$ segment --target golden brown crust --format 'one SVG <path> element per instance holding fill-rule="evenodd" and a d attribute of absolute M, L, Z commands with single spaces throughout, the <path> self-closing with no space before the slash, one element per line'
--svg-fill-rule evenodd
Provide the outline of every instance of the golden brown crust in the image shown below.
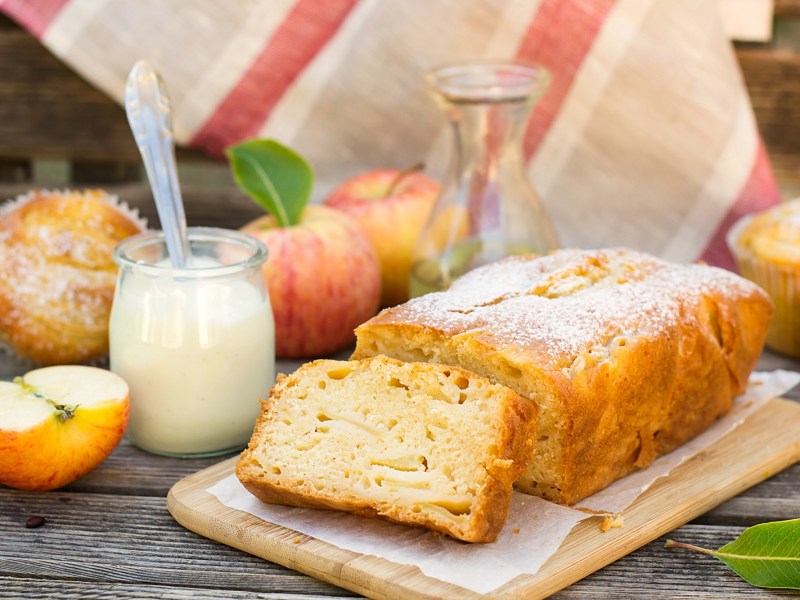
<path fill-rule="evenodd" d="M 674 265 L 630 250 L 564 251 L 542 258 L 516 257 L 474 271 L 457 281 L 447 293 L 431 294 L 385 311 L 358 328 L 354 359 L 382 353 L 404 360 L 426 360 L 462 366 L 509 387 L 540 404 L 539 441 L 527 473 L 517 483 L 519 489 L 562 503 L 572 504 L 697 435 L 731 407 L 732 398 L 743 389 L 763 347 L 772 308 L 768 297 L 759 287 L 731 273 L 701 265 Z"/>
<path fill-rule="evenodd" d="M 236 464 L 236 476 L 249 491 L 266 502 L 300 507 L 334 509 L 433 529 L 468 542 L 487 542 L 496 539 L 508 515 L 515 481 L 523 472 L 532 452 L 536 423 L 536 406 L 517 394 L 460 368 L 429 364 L 405 364 L 382 356 L 367 360 L 349 362 L 320 360 L 306 365 L 274 386 L 257 422 L 249 445 Z M 331 415 L 323 424 L 340 419 L 347 424 L 364 420 L 363 427 L 377 433 L 379 439 L 348 429 L 346 445 L 351 455 L 321 466 L 309 451 L 295 452 L 295 440 L 304 440 L 308 447 L 320 424 L 303 416 L 306 409 Z M 414 472 L 411 487 L 393 496 L 370 469 L 370 457 L 387 452 L 391 456 L 411 450 L 425 455 L 424 466 Z M 446 432 L 449 439 L 426 442 L 427 426 L 438 427 L 437 417 L 462 429 Z M 454 496 L 469 489 L 470 505 L 451 514 L 433 499 L 455 500 Z M 385 384 L 411 390 L 399 409 L 387 412 L 385 404 L 398 408 L 385 390 Z M 455 397 L 438 397 L 438 385 L 429 396 L 426 392 L 435 382 L 455 381 L 467 386 L 454 388 Z M 359 385 L 349 388 L 324 373 L 347 368 Z M 328 436 L 321 444 L 331 443 L 322 450 L 324 456 L 335 455 L 336 444 Z M 353 403 L 343 397 L 356 394 L 363 389 L 365 398 Z M 290 435 L 282 435 L 286 423 L 291 422 Z M 316 391 L 320 382 L 325 382 L 325 392 Z M 292 410 L 292 405 L 300 398 L 300 409 Z M 340 478 L 340 471 L 347 471 L 346 479 Z M 396 422 L 384 428 L 386 419 Z M 409 475 L 404 468 L 397 476 Z M 381 471 L 378 476 L 392 477 Z"/>
<path fill-rule="evenodd" d="M 102 356 L 108 351 L 108 321 L 116 278 L 116 268 L 112 259 L 113 248 L 119 241 L 142 230 L 141 225 L 112 204 L 101 190 L 83 192 L 33 193 L 29 199 L 0 214 L 0 337 L 20 355 L 42 365 L 83 362 Z"/>

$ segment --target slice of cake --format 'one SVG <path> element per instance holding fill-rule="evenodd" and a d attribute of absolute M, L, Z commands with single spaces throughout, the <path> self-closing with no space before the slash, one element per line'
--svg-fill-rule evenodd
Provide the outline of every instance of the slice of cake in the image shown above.
<path fill-rule="evenodd" d="M 358 361 L 320 360 L 304 365 L 292 375 L 280 378 L 264 405 L 251 440 L 237 464 L 236 474 L 244 486 L 263 501 L 302 507 L 336 509 L 429 528 L 468 542 L 490 542 L 496 538 L 509 512 L 513 483 L 522 473 L 529 460 L 535 439 L 536 407 L 509 389 L 460 368 L 427 363 L 404 363 L 382 357 Z"/>

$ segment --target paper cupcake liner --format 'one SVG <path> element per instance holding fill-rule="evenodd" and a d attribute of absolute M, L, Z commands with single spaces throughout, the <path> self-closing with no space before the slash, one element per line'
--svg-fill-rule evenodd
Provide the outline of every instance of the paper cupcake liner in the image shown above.
<path fill-rule="evenodd" d="M 730 230 L 727 236 L 727 243 L 736 260 L 740 274 L 764 288 L 773 301 L 775 309 L 766 344 L 772 350 L 795 357 L 800 357 L 800 268 L 789 265 L 780 265 L 768 262 L 754 255 L 750 249 L 741 247 L 739 241 L 741 234 L 754 216 L 750 215 L 739 220 Z"/>
<path fill-rule="evenodd" d="M 34 189 L 7 200 L 0 205 L 0 217 L 23 206 L 27 203 L 38 197 L 53 196 L 64 196 L 71 195 L 80 196 L 88 192 L 99 192 L 98 199 L 105 204 L 112 207 L 120 212 L 140 227 L 143 231 L 148 229 L 147 219 L 141 216 L 138 209 L 130 207 L 126 202 L 120 200 L 118 196 L 99 189 L 92 189 L 81 190 L 65 189 Z"/>

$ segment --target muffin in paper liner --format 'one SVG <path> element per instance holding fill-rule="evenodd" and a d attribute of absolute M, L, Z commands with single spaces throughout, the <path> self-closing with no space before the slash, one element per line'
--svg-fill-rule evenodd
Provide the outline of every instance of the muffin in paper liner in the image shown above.
<path fill-rule="evenodd" d="M 111 194 L 96 189 L 83 191 L 65 190 L 33 190 L 0 205 L 0 351 L 11 354 L 23 365 L 82 364 L 102 364 L 108 352 L 108 322 L 116 281 L 117 269 L 112 258 L 113 248 L 119 241 L 147 229 L 147 223 L 137 212 Z"/>
<path fill-rule="evenodd" d="M 773 301 L 775 309 L 766 344 L 771 349 L 790 356 L 800 357 L 800 199 L 785 202 L 762 213 L 742 217 L 728 232 L 726 241 L 736 260 L 740 274 L 765 289 Z"/>

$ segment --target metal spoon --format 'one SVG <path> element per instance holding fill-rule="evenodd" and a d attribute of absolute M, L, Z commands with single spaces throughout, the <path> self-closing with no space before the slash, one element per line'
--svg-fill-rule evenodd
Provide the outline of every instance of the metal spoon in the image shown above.
<path fill-rule="evenodd" d="M 186 219 L 178 181 L 174 150 L 174 139 L 171 115 L 170 101 L 163 79 L 147 61 L 138 61 L 132 69 L 126 84 L 124 102 L 129 123 L 143 160 L 165 236 L 168 254 L 174 267 L 185 269 L 190 252 L 186 234 Z"/>

